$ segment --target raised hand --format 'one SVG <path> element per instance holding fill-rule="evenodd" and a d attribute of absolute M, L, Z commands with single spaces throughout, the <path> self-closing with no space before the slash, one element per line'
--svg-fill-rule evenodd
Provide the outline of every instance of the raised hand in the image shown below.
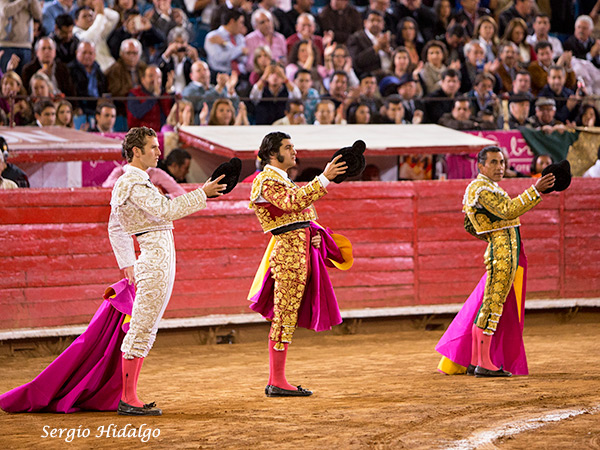
<path fill-rule="evenodd" d="M 222 192 L 227 188 L 227 184 L 218 184 L 226 175 L 220 175 L 217 179 L 213 180 L 210 179 L 206 181 L 202 188 L 207 196 L 208 197 L 219 196 L 223 195 Z"/>
<path fill-rule="evenodd" d="M 342 155 L 338 155 L 331 161 L 327 165 L 324 170 L 323 174 L 330 182 L 337 176 L 345 173 L 347 169 L 347 165 L 344 161 L 340 161 Z"/>
<path fill-rule="evenodd" d="M 544 177 L 539 178 L 535 185 L 536 189 L 541 193 L 546 190 L 554 186 L 555 181 L 555 177 L 553 173 L 549 173 L 543 176 Z"/>

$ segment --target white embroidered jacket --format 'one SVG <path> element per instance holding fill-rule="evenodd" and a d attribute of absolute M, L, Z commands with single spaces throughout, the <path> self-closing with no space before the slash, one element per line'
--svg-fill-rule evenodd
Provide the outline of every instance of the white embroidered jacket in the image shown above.
<path fill-rule="evenodd" d="M 206 207 L 206 193 L 200 188 L 173 199 L 166 198 L 150 181 L 147 173 L 127 164 L 124 168 L 125 172 L 117 181 L 113 188 L 111 200 L 111 212 L 108 228 L 110 241 L 120 269 L 131 266 L 135 263 L 135 254 L 132 236 L 144 232 L 174 229 L 172 221 L 189 215 Z"/>

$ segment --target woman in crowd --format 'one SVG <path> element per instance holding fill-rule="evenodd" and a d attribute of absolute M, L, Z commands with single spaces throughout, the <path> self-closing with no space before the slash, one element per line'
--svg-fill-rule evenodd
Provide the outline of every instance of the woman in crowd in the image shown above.
<path fill-rule="evenodd" d="M 530 171 L 532 178 L 540 178 L 543 170 L 549 165 L 553 164 L 553 159 L 548 155 L 536 155 L 533 159 L 531 164 Z"/>
<path fill-rule="evenodd" d="M 426 95 L 439 89 L 439 82 L 441 79 L 441 74 L 448 68 L 444 63 L 448 55 L 447 48 L 443 42 L 436 40 L 432 40 L 426 44 L 422 51 L 422 60 L 425 61 L 423 68 L 419 73 L 419 75 Z"/>
<path fill-rule="evenodd" d="M 527 25 L 523 19 L 515 18 L 509 22 L 503 37 L 503 41 L 512 42 L 518 47 L 520 66 L 526 69 L 530 62 L 536 59 L 536 55 L 533 47 L 525 41 L 527 34 Z"/>
<path fill-rule="evenodd" d="M 371 117 L 372 115 L 371 110 L 367 104 L 360 102 L 362 103 L 355 103 L 351 104 L 348 108 L 348 115 L 347 124 L 367 124 L 371 123 Z"/>
<path fill-rule="evenodd" d="M 23 85 L 21 77 L 15 71 L 8 71 L 2 77 L 0 82 L 1 88 L 2 98 L 0 98 L 0 108 L 5 115 L 3 118 L 3 125 L 11 126 L 11 111 L 13 115 L 12 121 L 13 125 L 18 126 L 27 125 L 33 121 L 33 112 L 30 104 L 26 99 L 27 93 Z M 18 96 L 23 97 L 19 99 L 15 98 Z M 14 104 L 12 100 L 14 98 Z"/>
<path fill-rule="evenodd" d="M 271 64 L 272 60 L 272 55 L 269 46 L 260 46 L 255 49 L 253 57 L 253 70 L 250 74 L 249 78 L 250 84 L 254 85 L 261 77 L 267 67 Z"/>
<path fill-rule="evenodd" d="M 33 75 L 30 80 L 30 88 L 31 94 L 33 98 L 33 102 L 43 98 L 52 98 L 56 92 L 56 88 L 50 79 L 45 73 L 39 71 Z"/>
<path fill-rule="evenodd" d="M 446 30 L 448 29 L 452 12 L 452 5 L 450 0 L 436 0 L 433 5 L 437 18 L 434 28 L 434 36 L 438 39 L 445 35 Z"/>
<path fill-rule="evenodd" d="M 349 54 L 347 47 L 342 44 L 338 44 L 334 42 L 327 46 L 324 51 L 325 59 L 325 72 L 323 76 L 323 83 L 325 90 L 329 90 L 331 77 L 335 71 L 344 71 L 348 76 L 348 90 L 357 87 L 360 83 L 358 78 L 352 67 L 352 59 Z"/>
<path fill-rule="evenodd" d="M 499 41 L 497 36 L 498 28 L 496 21 L 491 16 L 483 16 L 478 18 L 475 24 L 475 29 L 473 38 L 479 40 L 485 52 L 485 63 L 495 61 L 498 48 Z"/>
<path fill-rule="evenodd" d="M 423 48 L 424 44 L 418 37 L 419 35 L 419 29 L 416 21 L 411 17 L 404 17 L 399 23 L 397 29 L 397 46 L 404 46 L 407 50 L 409 54 L 411 63 L 417 65 L 420 61 L 419 57 Z"/>
<path fill-rule="evenodd" d="M 288 56 L 289 63 L 286 67 L 285 72 L 288 79 L 291 80 L 295 79 L 296 72 L 301 68 L 310 72 L 313 80 L 313 88 L 318 91 L 322 91 L 322 78 L 326 75 L 326 71 L 325 67 L 321 65 L 321 58 L 318 50 L 314 44 L 306 40 L 301 40 L 293 45 Z"/>
<path fill-rule="evenodd" d="M 190 125 L 194 125 L 194 108 L 192 103 L 188 100 L 180 99 L 172 107 L 167 117 L 165 125 L 162 126 L 160 131 L 164 134 L 164 154 L 168 154 L 172 149 L 180 147 L 179 135 L 178 133 L 180 126 Z M 207 108 L 206 102 L 203 107 Z"/>
<path fill-rule="evenodd" d="M 224 98 L 219 98 L 213 104 L 208 121 L 208 125 L 219 125 L 223 126 L 234 125 L 249 125 L 246 108 L 244 102 L 240 102 L 237 115 L 235 114 L 235 110 L 231 101 L 231 100 Z"/>
<path fill-rule="evenodd" d="M 600 116 L 597 109 L 592 104 L 586 103 L 581 106 L 580 112 L 575 122 L 577 126 L 590 127 L 600 127 Z"/>
<path fill-rule="evenodd" d="M 72 105 L 69 101 L 65 100 L 60 100 L 56 105 L 56 116 L 55 125 L 70 128 L 74 128 L 73 121 L 73 109 Z"/>

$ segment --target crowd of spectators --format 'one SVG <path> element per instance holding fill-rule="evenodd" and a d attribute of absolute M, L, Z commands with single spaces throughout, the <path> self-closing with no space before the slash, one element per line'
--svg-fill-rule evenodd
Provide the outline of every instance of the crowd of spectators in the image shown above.
<path fill-rule="evenodd" d="M 461 130 L 529 128 L 562 133 L 575 126 L 597 124 L 600 118 L 594 101 L 600 93 L 600 0 L 580 0 L 573 2 L 521 0 L 339 0 L 224 0 L 0 0 L 0 65 L 1 75 L 0 122 L 5 125 L 63 126 L 98 132 L 121 131 L 143 124 L 158 130 L 176 131 L 180 125 L 320 124 L 433 123 Z"/>

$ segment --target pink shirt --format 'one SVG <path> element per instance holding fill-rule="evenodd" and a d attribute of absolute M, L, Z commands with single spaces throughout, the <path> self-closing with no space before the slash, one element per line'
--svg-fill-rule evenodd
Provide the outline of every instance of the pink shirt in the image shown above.
<path fill-rule="evenodd" d="M 245 36 L 246 46 L 248 50 L 248 56 L 246 64 L 247 72 L 249 73 L 253 71 L 254 67 L 253 63 L 254 59 L 254 53 L 255 49 L 261 46 L 266 46 L 270 48 L 273 60 L 281 63 L 285 66 L 287 58 L 287 49 L 285 37 L 281 34 L 277 32 L 274 32 L 271 45 L 269 45 L 264 35 L 260 31 L 256 30 Z"/>

